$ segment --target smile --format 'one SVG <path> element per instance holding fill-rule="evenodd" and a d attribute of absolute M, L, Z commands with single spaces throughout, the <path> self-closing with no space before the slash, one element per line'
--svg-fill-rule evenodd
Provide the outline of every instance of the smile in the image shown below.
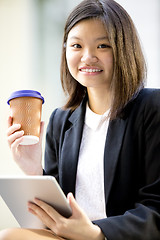
<path fill-rule="evenodd" d="M 95 69 L 91 69 L 85 68 L 87 69 L 83 68 L 85 69 L 80 69 L 80 71 L 90 73 L 94 72 L 92 73 L 97 72 L 101 72 L 103 70 Z"/>

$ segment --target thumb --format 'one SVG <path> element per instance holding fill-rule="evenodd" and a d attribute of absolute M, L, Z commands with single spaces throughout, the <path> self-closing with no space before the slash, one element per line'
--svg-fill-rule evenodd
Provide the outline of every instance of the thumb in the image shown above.
<path fill-rule="evenodd" d="M 41 121 L 40 126 L 40 142 L 42 142 L 44 131 L 44 125 L 45 125 L 44 121 Z"/>
<path fill-rule="evenodd" d="M 72 193 L 68 193 L 67 198 L 69 202 L 70 206 L 72 210 L 72 213 L 78 215 L 76 214 L 80 215 L 78 214 L 82 214 L 83 211 L 78 204 L 75 199 Z"/>
<path fill-rule="evenodd" d="M 8 127 L 10 127 L 12 125 L 13 119 L 10 115 L 8 118 Z"/>

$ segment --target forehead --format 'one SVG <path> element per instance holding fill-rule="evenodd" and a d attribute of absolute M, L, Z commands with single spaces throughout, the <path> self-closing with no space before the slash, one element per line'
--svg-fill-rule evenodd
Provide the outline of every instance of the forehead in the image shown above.
<path fill-rule="evenodd" d="M 100 38 L 101 37 L 106 37 L 107 39 L 107 31 L 105 26 L 103 22 L 99 19 L 84 19 L 86 20 L 82 20 L 75 25 L 73 27 L 70 31 L 68 35 L 68 40 L 74 38 L 79 38 L 83 36 L 88 37 L 93 37 L 95 36 Z"/>

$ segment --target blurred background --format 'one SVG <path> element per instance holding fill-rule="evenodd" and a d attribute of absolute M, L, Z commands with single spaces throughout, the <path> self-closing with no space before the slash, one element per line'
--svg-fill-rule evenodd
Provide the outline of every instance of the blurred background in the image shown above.
<path fill-rule="evenodd" d="M 43 107 L 42 120 L 44 120 L 46 128 L 51 113 L 55 108 L 63 105 L 65 99 L 61 88 L 60 79 L 60 70 L 61 46 L 65 21 L 69 13 L 77 3 L 82 2 L 79 0 L 0 0 L 0 92 L 0 171 L 0 175 L 23 175 L 22 171 L 14 163 L 6 141 L 6 137 L 7 121 L 9 113 L 9 107 L 6 102 L 11 92 L 23 89 L 30 89 L 40 91 L 45 100 Z M 160 48 L 159 44 L 160 40 L 160 0 L 117 0 L 128 12 L 132 18 L 137 28 L 142 44 L 148 67 L 148 72 L 147 87 L 151 87 L 160 88 Z M 19 226 L 1 198 L 0 199 L 0 229 Z M 44 152 L 45 137 L 44 135 L 43 148 Z"/>

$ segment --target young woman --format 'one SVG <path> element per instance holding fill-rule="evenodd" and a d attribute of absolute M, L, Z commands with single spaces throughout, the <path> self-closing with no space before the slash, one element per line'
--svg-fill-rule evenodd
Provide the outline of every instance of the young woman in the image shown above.
<path fill-rule="evenodd" d="M 23 138 L 23 131 L 19 131 L 20 125 L 12 125 L 12 118 L 9 117 L 8 140 L 14 159 L 26 174 L 39 175 L 45 174 L 55 176 L 67 196 L 73 212 L 72 216 L 67 219 L 63 217 L 47 204 L 39 200 L 35 200 L 35 204 L 28 203 L 29 211 L 41 219 L 48 229 L 35 230 L 25 229 L 17 229 L 3 230 L 0 234 L 0 239 L 31 240 L 63 239 L 74 240 L 102 240 L 106 239 L 113 240 L 156 240 L 160 239 L 160 122 L 160 90 L 150 89 L 144 89 L 144 82 L 146 75 L 145 63 L 135 28 L 131 19 L 123 8 L 113 0 L 84 0 L 73 10 L 66 22 L 63 44 L 61 70 L 61 77 L 63 89 L 68 95 L 68 101 L 64 107 L 53 112 L 48 125 L 46 137 L 45 160 L 45 170 L 42 169 L 41 158 L 41 142 L 33 146 L 19 146 Z M 41 130 L 44 128 L 42 123 Z"/>

